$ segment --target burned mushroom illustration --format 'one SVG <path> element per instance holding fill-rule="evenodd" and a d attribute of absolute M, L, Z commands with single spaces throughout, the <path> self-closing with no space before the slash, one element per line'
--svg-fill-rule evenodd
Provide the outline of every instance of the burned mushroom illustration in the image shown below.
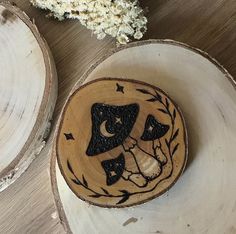
<path fill-rule="evenodd" d="M 118 157 L 113 159 L 107 160 L 106 160 L 101 163 L 104 170 L 106 174 L 106 183 L 108 186 L 112 185 L 118 181 L 121 177 L 124 171 L 125 165 L 125 159 L 123 153 L 121 153 Z"/>
<path fill-rule="evenodd" d="M 139 184 L 132 179 L 134 173 L 137 178 L 137 173 L 131 171 L 128 179 L 137 186 L 147 186 L 148 182 L 154 179 L 160 175 L 162 171 L 162 166 L 166 161 L 166 157 L 157 152 L 157 148 L 152 156 L 140 148 L 136 139 L 132 138 L 131 133 L 133 127 L 136 121 L 139 112 L 139 108 L 138 104 L 133 104 L 121 106 L 118 106 L 96 103 L 91 107 L 92 123 L 92 135 L 86 153 L 89 156 L 95 156 L 113 149 L 118 146 L 122 146 L 125 152 L 129 153 L 133 156 L 139 175 L 143 178 Z M 106 174 L 106 180 L 108 186 L 112 185 L 120 179 L 125 169 L 125 163 L 119 163 L 124 161 L 124 155 L 122 154 L 117 158 L 103 161 L 101 164 Z M 148 115 L 145 124 L 143 133 L 140 140 L 147 141 L 153 141 L 162 137 L 166 134 L 170 126 L 159 123 L 153 115 Z M 152 165 L 154 171 L 146 170 L 141 163 L 144 159 Z"/>
<path fill-rule="evenodd" d="M 121 106 L 117 106 L 99 103 L 94 103 L 91 109 L 92 123 L 92 135 L 86 153 L 89 156 L 95 156 L 113 149 L 118 146 L 122 146 L 125 152 L 130 153 L 135 161 L 136 167 L 139 173 L 140 180 L 140 183 L 135 182 L 135 178 L 137 177 L 137 173 L 131 171 L 128 179 L 137 186 L 142 187 L 147 186 L 148 182 L 151 181 L 160 175 L 162 171 L 162 167 L 166 162 L 166 156 L 156 147 L 153 154 L 149 154 L 139 146 L 138 141 L 131 136 L 131 132 L 136 121 L 139 111 L 139 104 L 132 104 Z M 122 154 L 114 159 L 106 160 L 101 163 L 106 175 L 106 181 L 108 186 L 112 185 L 118 181 L 122 176 L 124 169 L 126 172 L 124 155 Z M 154 141 L 164 136 L 169 131 L 169 126 L 161 123 L 152 115 L 149 114 L 146 120 L 143 133 L 140 140 L 147 141 Z M 152 165 L 154 171 L 147 170 L 141 163 L 144 159 Z"/>
<path fill-rule="evenodd" d="M 148 115 L 148 116 L 145 123 L 145 127 L 143 133 L 141 137 L 141 140 L 146 141 L 152 141 L 153 148 L 154 152 L 154 155 L 158 161 L 159 161 L 162 166 L 166 164 L 167 162 L 167 158 L 165 154 L 162 149 L 160 139 L 164 136 L 165 136 L 169 129 L 170 128 L 169 125 L 163 124 L 158 121 L 153 115 Z"/>
<path fill-rule="evenodd" d="M 149 141 L 159 139 L 165 135 L 168 131 L 169 129 L 169 125 L 162 124 L 156 120 L 156 118 L 152 115 L 148 115 L 147 119 L 146 120 L 144 131 L 141 137 L 141 140 L 145 141 Z"/>
<path fill-rule="evenodd" d="M 133 104 L 121 106 L 117 106 L 98 103 L 96 103 L 91 107 L 92 123 L 92 134 L 91 139 L 86 152 L 87 156 L 95 156 L 100 154 L 111 150 L 118 146 L 120 146 L 130 134 L 135 123 L 139 112 L 139 107 L 137 104 Z M 124 161 L 124 155 L 122 154 L 117 158 L 103 161 L 101 164 L 106 174 L 107 185 L 111 185 L 117 182 L 121 177 L 123 173 L 125 164 Z"/>
<path fill-rule="evenodd" d="M 157 88 L 140 83 L 133 84 L 134 81 L 126 81 L 108 79 L 100 82 L 94 82 L 79 90 L 79 95 L 71 100 L 70 108 L 67 107 L 61 129 L 58 151 L 61 156 L 62 152 L 67 161 L 62 166 L 66 165 L 68 181 L 73 189 L 80 198 L 90 201 L 95 204 L 118 206 L 129 205 L 138 199 L 144 200 L 161 193 L 169 187 L 170 183 L 176 179 L 184 164 L 185 156 L 185 138 L 184 125 L 182 121 L 181 113 L 168 96 Z M 94 95 L 87 95 L 88 90 L 99 90 L 99 92 L 92 92 Z M 75 108 L 81 103 L 85 108 L 79 110 Z"/>
<path fill-rule="evenodd" d="M 86 153 L 89 156 L 95 156 L 113 149 L 118 146 L 120 146 L 129 135 L 136 121 L 139 111 L 139 104 L 133 104 L 121 106 L 117 106 L 104 104 L 100 103 L 96 103 L 91 107 L 92 123 L 92 135 Z"/>

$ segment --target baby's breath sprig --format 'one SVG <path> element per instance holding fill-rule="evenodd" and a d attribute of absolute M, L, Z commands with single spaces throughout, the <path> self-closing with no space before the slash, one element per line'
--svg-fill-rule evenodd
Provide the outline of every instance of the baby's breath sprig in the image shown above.
<path fill-rule="evenodd" d="M 147 19 L 144 15 L 144 11 L 139 5 L 138 0 L 30 0 L 34 6 L 44 9 L 50 10 L 55 18 L 62 20 L 66 18 L 77 19 L 85 26 L 92 31 L 96 35 L 98 39 L 103 39 L 107 34 L 117 39 L 118 43 L 123 44 L 127 43 L 133 39 L 141 39 L 146 31 L 147 29 Z"/>

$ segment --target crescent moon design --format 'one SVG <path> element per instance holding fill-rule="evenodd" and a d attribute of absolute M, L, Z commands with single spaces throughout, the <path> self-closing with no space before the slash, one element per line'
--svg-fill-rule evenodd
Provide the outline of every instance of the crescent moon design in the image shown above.
<path fill-rule="evenodd" d="M 103 136 L 108 137 L 109 137 L 109 138 L 114 136 L 116 134 L 112 134 L 108 132 L 106 128 L 106 124 L 107 120 L 106 120 L 102 122 L 100 126 L 100 131 Z"/>

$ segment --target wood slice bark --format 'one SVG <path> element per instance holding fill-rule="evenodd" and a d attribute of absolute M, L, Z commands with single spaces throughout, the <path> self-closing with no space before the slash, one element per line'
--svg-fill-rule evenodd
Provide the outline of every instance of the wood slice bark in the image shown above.
<path fill-rule="evenodd" d="M 46 42 L 41 36 L 36 27 L 27 16 L 24 12 L 7 2 L 0 2 L 0 69 L 1 73 L 0 78 L 0 191 L 2 191 L 17 179 L 23 173 L 45 145 L 46 139 L 49 132 L 51 119 L 57 96 L 57 77 L 55 67 L 52 56 Z"/>
<path fill-rule="evenodd" d="M 231 75 L 216 61 L 207 54 L 184 44 L 168 40 L 150 40 L 131 44 L 126 47 L 119 48 L 101 59 L 93 66 L 86 73 L 78 82 L 74 90 L 83 84 L 101 77 L 119 77 L 135 79 L 155 85 L 166 91 L 178 104 L 182 110 L 187 124 L 189 143 L 189 151 L 188 162 L 184 173 L 173 188 L 159 198 L 133 208 L 113 209 L 106 209 L 88 205 L 76 197 L 67 185 L 59 169 L 55 153 L 55 145 L 52 153 L 51 170 L 52 187 L 61 220 L 68 233 L 182 233 L 235 233 L 234 227 L 236 216 L 236 170 L 235 152 L 236 148 L 236 84 Z"/>
<path fill-rule="evenodd" d="M 161 195 L 174 184 L 182 173 L 187 160 L 187 136 L 182 115 L 179 108 L 161 89 L 143 82 L 134 80 L 113 78 L 102 78 L 88 83 L 77 90 L 71 96 L 63 112 L 57 137 L 57 157 L 61 171 L 68 185 L 78 197 L 92 204 L 104 207 L 110 207 L 120 208 L 140 204 Z"/>

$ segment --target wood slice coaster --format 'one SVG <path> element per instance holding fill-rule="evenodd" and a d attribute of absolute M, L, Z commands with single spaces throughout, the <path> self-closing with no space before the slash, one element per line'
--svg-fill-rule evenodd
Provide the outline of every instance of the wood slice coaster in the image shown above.
<path fill-rule="evenodd" d="M 47 45 L 40 35 L 36 27 L 24 13 L 16 7 L 4 2 L 0 4 L 0 69 L 1 73 L 0 78 L 0 192 L 4 189 L 18 178 L 27 168 L 35 157 L 41 150 L 45 143 L 45 139 L 47 136 L 54 107 L 56 101 L 57 89 L 57 80 L 56 73 L 53 61 Z"/>
<path fill-rule="evenodd" d="M 135 207 L 119 209 L 106 209 L 89 205 L 78 198 L 67 185 L 61 173 L 56 159 L 55 148 L 52 155 L 51 174 L 52 184 L 56 202 L 61 220 L 65 227 L 67 232 L 80 233 L 158 233 L 166 234 L 171 233 L 179 234 L 200 233 L 234 233 L 236 216 L 236 162 L 235 158 L 236 146 L 236 97 L 235 82 L 226 70 L 207 54 L 180 43 L 168 40 L 151 40 L 129 44 L 128 46 L 119 48 L 101 59 L 79 80 L 75 90 L 81 85 L 101 77 L 120 77 L 140 80 L 158 87 L 166 91 L 178 104 L 183 112 L 188 131 L 189 147 L 188 160 L 185 171 L 173 187 L 167 192 L 156 199 Z M 77 107 L 79 109 L 84 103 L 80 103 Z"/>
<path fill-rule="evenodd" d="M 92 204 L 104 207 L 121 207 L 130 206 L 142 203 L 160 195 L 172 186 L 179 177 L 186 163 L 187 155 L 187 138 L 183 118 L 178 108 L 165 93 L 158 88 L 135 80 L 114 79 L 104 78 L 80 87 L 69 99 L 62 116 L 57 142 L 57 155 L 60 168 L 68 185 L 78 197 Z"/>

